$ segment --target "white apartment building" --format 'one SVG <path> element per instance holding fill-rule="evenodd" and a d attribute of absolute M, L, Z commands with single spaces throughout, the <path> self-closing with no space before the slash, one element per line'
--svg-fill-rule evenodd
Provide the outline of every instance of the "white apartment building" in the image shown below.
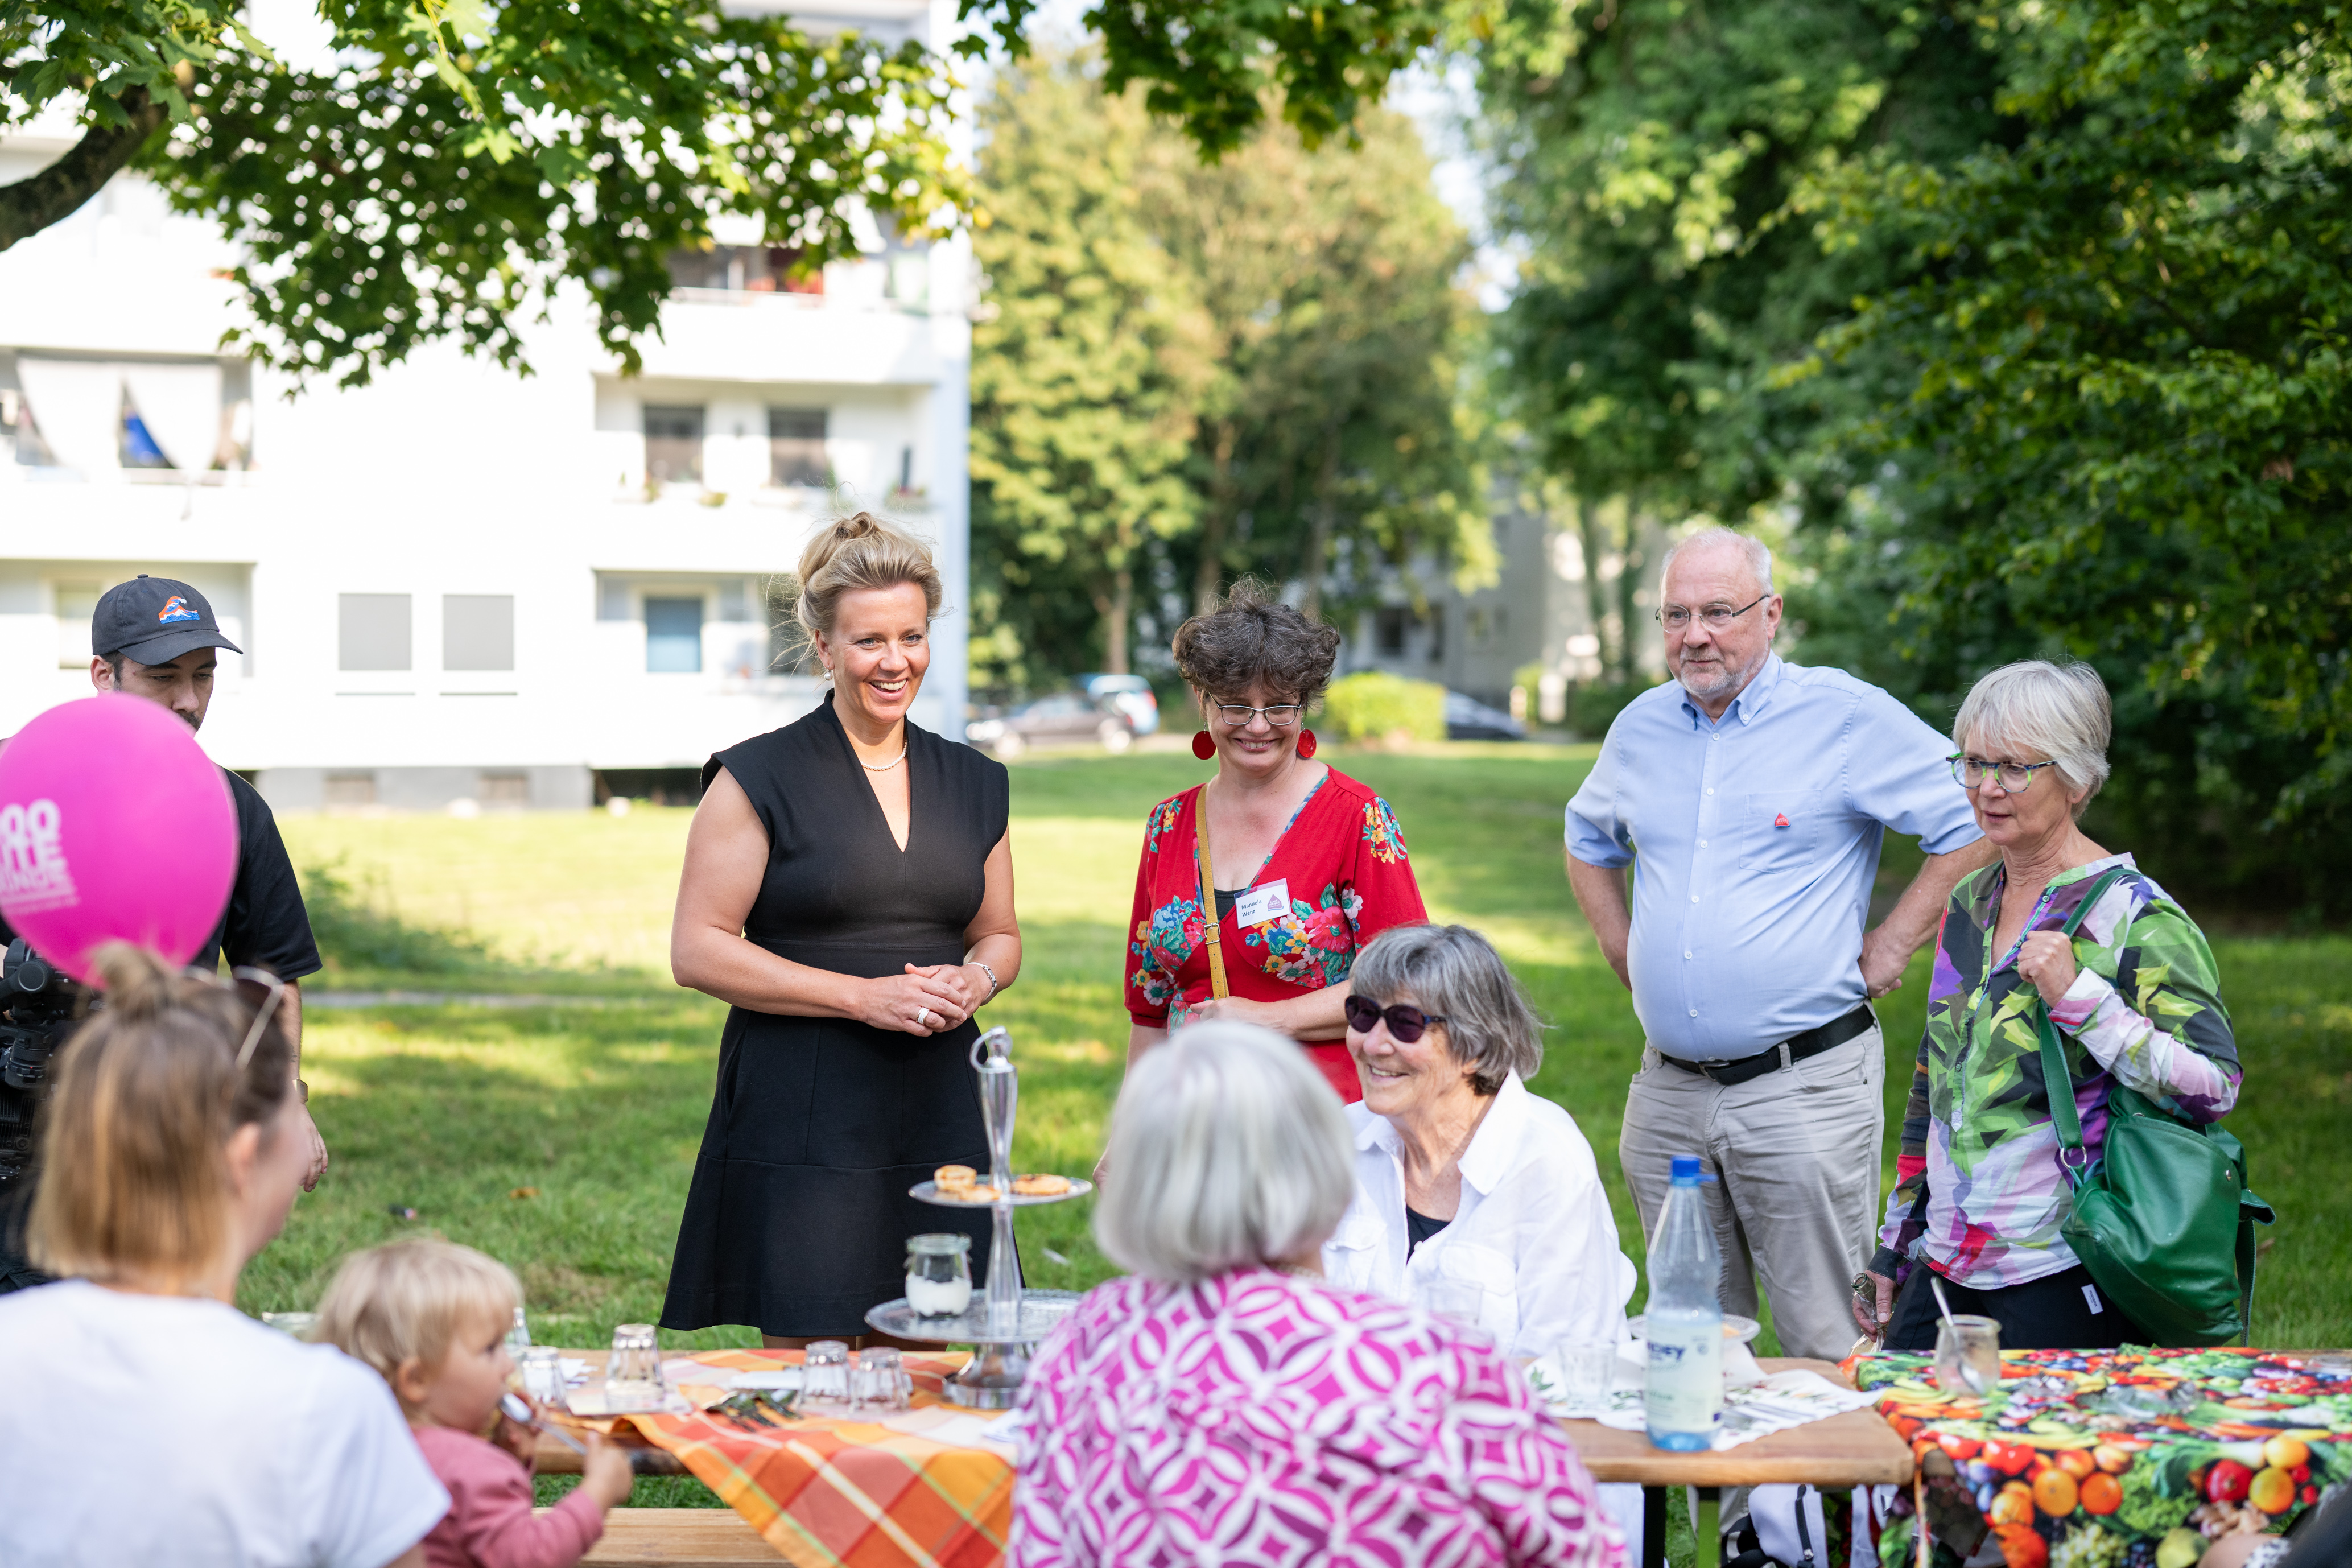
<path fill-rule="evenodd" d="M 579 309 L 528 331 L 529 378 L 436 346 L 352 391 L 319 382 L 289 400 L 285 378 L 217 347 L 236 315 L 228 246 L 210 225 L 171 215 L 151 184 L 121 175 L 75 216 L 0 254 L 0 736 L 56 702 L 88 693 L 89 615 L 99 593 L 141 572 L 189 581 L 207 595 L 244 657 L 225 655 L 203 744 L 220 763 L 248 774 L 276 808 L 584 807 L 606 794 L 685 795 L 707 755 L 808 712 L 823 687 L 778 669 L 773 595 L 813 528 L 845 507 L 880 510 L 934 542 L 948 590 L 916 721 L 960 737 L 966 701 L 970 248 L 960 241 L 910 247 L 867 224 L 857 259 L 827 268 L 819 291 L 796 291 L 752 230 L 672 265 L 677 288 L 635 378 L 600 348 Z M 830 0 L 810 25 L 937 37 L 953 15 L 943 0 Z M 71 146 L 71 128 L 0 139 L 0 184 L 32 174 Z"/>

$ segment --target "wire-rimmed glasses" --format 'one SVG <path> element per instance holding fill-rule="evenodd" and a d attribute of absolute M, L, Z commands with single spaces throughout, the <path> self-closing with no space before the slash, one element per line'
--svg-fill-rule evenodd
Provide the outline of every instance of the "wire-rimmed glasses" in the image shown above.
<path fill-rule="evenodd" d="M 2009 794 L 2019 794 L 2030 788 L 2038 771 L 2055 765 L 2054 760 L 2032 763 L 1991 761 L 1957 752 L 1947 759 L 1956 781 L 1965 789 L 1973 792 L 1980 789 L 1989 777 L 1997 778 L 2003 791 Z"/>
<path fill-rule="evenodd" d="M 1718 631 L 1728 627 L 1733 622 L 1773 595 L 1769 591 L 1746 605 L 1735 608 L 1720 602 L 1700 607 L 1696 616 L 1711 630 Z M 1653 611 L 1653 619 L 1669 632 L 1680 632 L 1688 628 L 1694 617 L 1694 612 L 1685 606 L 1671 605 Z"/>
<path fill-rule="evenodd" d="M 1262 708 L 1234 703 L 1216 703 L 1215 707 L 1222 721 L 1234 729 L 1245 729 L 1261 714 L 1272 727 L 1286 728 L 1296 724 L 1303 711 L 1303 706 L 1296 703 L 1270 705 Z"/>

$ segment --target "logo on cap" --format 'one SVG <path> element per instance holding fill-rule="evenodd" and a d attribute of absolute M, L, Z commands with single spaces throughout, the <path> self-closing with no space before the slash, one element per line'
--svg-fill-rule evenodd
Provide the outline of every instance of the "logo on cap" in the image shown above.
<path fill-rule="evenodd" d="M 173 595 L 166 602 L 160 611 L 157 618 L 160 623 L 168 623 L 202 620 L 201 614 L 189 606 L 185 598 L 180 595 Z"/>

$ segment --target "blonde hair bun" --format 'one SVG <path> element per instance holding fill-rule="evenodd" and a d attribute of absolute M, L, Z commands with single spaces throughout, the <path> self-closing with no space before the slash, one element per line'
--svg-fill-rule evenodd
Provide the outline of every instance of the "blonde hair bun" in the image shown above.
<path fill-rule="evenodd" d="M 887 589 L 912 583 L 924 592 L 928 616 L 937 616 L 942 599 L 942 583 L 928 544 L 896 525 L 864 510 L 819 530 L 805 547 L 798 567 L 799 591 L 796 617 L 809 636 L 831 635 L 841 595 L 855 590 Z"/>

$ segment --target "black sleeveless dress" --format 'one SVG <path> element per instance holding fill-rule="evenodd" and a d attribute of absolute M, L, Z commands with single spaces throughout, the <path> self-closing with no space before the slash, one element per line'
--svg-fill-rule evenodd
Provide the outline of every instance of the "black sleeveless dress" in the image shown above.
<path fill-rule="evenodd" d="M 990 1217 L 919 1204 L 907 1190 L 950 1162 L 986 1168 L 986 1139 L 969 1056 L 976 1024 L 924 1038 L 844 1019 L 774 1016 L 734 1007 L 724 1026 L 714 1100 L 681 1222 L 660 1326 L 675 1330 L 752 1324 L 770 1335 L 845 1337 L 867 1331 L 866 1310 L 904 1293 L 905 1239 L 919 1232 L 962 1231 L 971 1236 L 974 1281 L 984 1280 Z M 985 859 L 1007 829 L 1010 778 L 1001 763 L 907 723 L 910 833 L 901 852 L 826 694 L 822 707 L 798 721 L 716 754 L 703 769 L 706 786 L 722 765 L 745 792 L 767 831 L 771 858 L 744 934 L 759 946 L 801 964 L 867 978 L 899 974 L 905 965 L 961 963 L 965 931 L 983 901 Z"/>

